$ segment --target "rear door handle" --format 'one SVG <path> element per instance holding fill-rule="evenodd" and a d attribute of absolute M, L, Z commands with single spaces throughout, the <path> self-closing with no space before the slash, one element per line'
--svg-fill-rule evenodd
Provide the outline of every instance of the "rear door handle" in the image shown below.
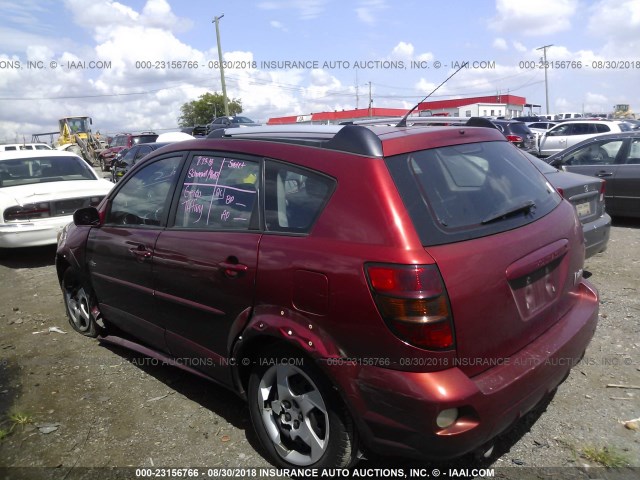
<path fill-rule="evenodd" d="M 227 261 L 219 262 L 218 266 L 223 270 L 224 275 L 230 278 L 235 278 L 239 276 L 239 275 L 248 271 L 248 266 L 243 264 L 238 263 L 234 263 Z"/>
<path fill-rule="evenodd" d="M 141 262 L 151 257 L 152 256 L 152 252 L 151 251 L 146 249 L 147 248 L 143 245 L 138 245 L 138 246 L 134 248 L 130 248 L 129 251 L 133 256 L 137 258 L 137 260 Z"/>

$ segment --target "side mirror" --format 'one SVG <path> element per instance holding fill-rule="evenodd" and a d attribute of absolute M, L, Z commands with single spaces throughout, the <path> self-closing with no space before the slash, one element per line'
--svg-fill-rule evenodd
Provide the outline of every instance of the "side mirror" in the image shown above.
<path fill-rule="evenodd" d="M 73 216 L 74 225 L 78 226 L 95 226 L 100 224 L 100 218 L 98 210 L 94 207 L 87 207 L 76 210 L 74 213 Z"/>

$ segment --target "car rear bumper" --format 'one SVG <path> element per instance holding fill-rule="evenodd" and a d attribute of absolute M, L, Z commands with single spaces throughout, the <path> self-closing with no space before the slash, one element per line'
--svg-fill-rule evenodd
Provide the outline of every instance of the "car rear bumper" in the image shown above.
<path fill-rule="evenodd" d="M 456 367 L 436 372 L 425 373 L 401 371 L 377 367 L 359 366 L 350 373 L 343 371 L 351 367 L 331 367 L 359 428 L 362 440 L 373 452 L 429 459 L 449 459 L 476 450 L 504 431 L 538 404 L 564 380 L 572 367 L 579 362 L 596 328 L 598 315 L 598 293 L 588 282 L 582 281 L 576 294 L 579 298 L 572 309 L 551 328 L 529 345 L 511 357 L 502 359 L 501 363 L 472 378 Z M 443 410 L 456 407 L 461 414 L 453 425 L 444 429 L 437 426 L 436 417 Z"/>
<path fill-rule="evenodd" d="M 0 224 L 0 248 L 11 248 L 28 247 L 48 245 L 57 243 L 57 237 L 62 228 L 73 220 L 72 214 L 30 222 L 26 222 L 14 224 Z"/>
<path fill-rule="evenodd" d="M 583 225 L 583 231 L 585 242 L 585 259 L 590 257 L 598 253 L 605 251 L 609 240 L 611 224 L 612 221 L 610 216 L 606 213 L 594 221 Z"/>

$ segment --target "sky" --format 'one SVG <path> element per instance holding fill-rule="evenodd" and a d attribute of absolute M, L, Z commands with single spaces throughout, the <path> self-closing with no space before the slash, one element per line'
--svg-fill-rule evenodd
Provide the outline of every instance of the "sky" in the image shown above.
<path fill-rule="evenodd" d="M 107 134 L 153 130 L 159 133 L 177 129 L 181 106 L 207 92 L 222 93 L 214 17 L 218 16 L 228 98 L 241 99 L 244 115 L 262 123 L 273 117 L 368 107 L 370 99 L 373 107 L 411 108 L 466 61 L 471 63 L 429 97 L 433 100 L 508 93 L 525 97 L 527 102 L 541 105 L 540 113 L 546 113 L 545 74 L 540 46 L 546 48 L 549 112 L 611 112 L 614 104 L 630 104 L 635 113 L 640 110 L 640 0 L 539 0 L 533 3 L 515 0 L 233 0 L 63 0 L 0 0 L 0 142 L 30 141 L 33 133 L 57 131 L 57 119 L 74 114 L 93 117 L 93 131 Z"/>

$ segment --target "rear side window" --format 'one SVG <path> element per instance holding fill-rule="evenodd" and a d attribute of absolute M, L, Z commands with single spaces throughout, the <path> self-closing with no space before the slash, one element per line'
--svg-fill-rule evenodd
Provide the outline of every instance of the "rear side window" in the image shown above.
<path fill-rule="evenodd" d="M 602 124 L 597 124 L 595 125 L 597 133 L 606 133 L 611 131 L 610 127 L 608 125 Z"/>
<path fill-rule="evenodd" d="M 511 145 L 505 142 L 484 142 L 419 151 L 385 159 L 387 164 L 424 246 L 435 245 L 485 236 L 525 225 L 542 217 L 555 208 L 562 200 L 555 190 L 535 167 Z"/>
<path fill-rule="evenodd" d="M 335 180 L 318 173 L 273 161 L 265 161 L 265 223 L 267 231 L 303 233 L 308 233 L 331 195 L 335 187 Z"/>

